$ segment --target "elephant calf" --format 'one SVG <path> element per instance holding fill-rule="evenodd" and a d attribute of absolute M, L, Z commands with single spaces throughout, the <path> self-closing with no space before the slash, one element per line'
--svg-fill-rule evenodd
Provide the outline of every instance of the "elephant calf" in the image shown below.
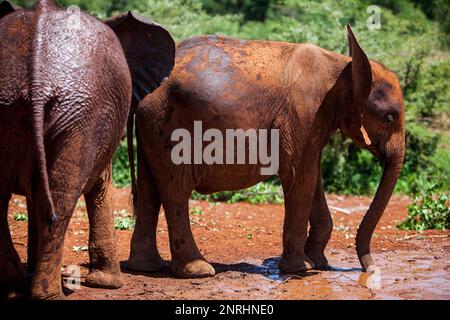
<path fill-rule="evenodd" d="M 194 137 L 197 123 L 201 122 L 203 130 L 215 129 L 224 136 L 229 128 L 279 130 L 279 175 L 285 195 L 285 217 L 283 237 L 283 252 L 278 268 L 286 272 L 297 272 L 312 267 L 326 267 L 327 262 L 323 252 L 331 234 L 332 224 L 320 181 L 320 162 L 322 151 L 332 134 L 338 129 L 362 148 L 368 149 L 384 163 L 384 172 L 374 199 L 359 228 L 356 240 L 357 253 L 364 270 L 374 264 L 370 254 L 370 238 L 390 198 L 399 175 L 404 157 L 404 125 L 405 111 L 401 89 L 396 75 L 379 63 L 370 61 L 359 45 L 351 29 L 347 26 L 351 57 L 323 49 L 314 45 L 264 41 L 247 41 L 215 36 L 201 36 L 184 41 L 177 47 L 176 62 L 171 77 L 160 87 L 142 101 L 136 111 L 138 153 L 137 202 L 137 224 L 133 235 L 128 265 L 130 269 L 152 271 L 159 269 L 164 265 L 156 246 L 156 229 L 160 204 L 164 206 L 168 227 L 172 257 L 171 269 L 178 277 L 201 277 L 214 275 L 214 269 L 202 256 L 194 241 L 189 222 L 188 200 L 192 190 L 207 194 L 213 192 L 246 188 L 269 178 L 261 173 L 262 163 L 244 164 L 204 163 L 195 160 L 188 163 L 173 163 L 172 152 L 177 145 L 172 134 L 181 127 Z M 307 233 L 308 220 L 312 224 L 308 238 Z M 223 155 L 228 151 L 224 149 L 215 151 Z"/>
<path fill-rule="evenodd" d="M 120 270 L 115 252 L 114 231 L 110 201 L 111 169 L 111 157 L 119 142 L 125 126 L 132 98 L 132 86 L 134 100 L 156 88 L 172 69 L 175 45 L 167 31 L 130 13 L 121 15 L 103 22 L 84 13 L 60 8 L 50 0 L 39 0 L 33 9 L 20 9 L 7 2 L 0 3 L 0 265 L 0 299 L 26 289 L 19 258 L 11 240 L 7 219 L 8 203 L 12 193 L 26 195 L 30 218 L 29 227 L 28 268 L 34 275 L 31 286 L 32 298 L 63 298 L 60 273 L 64 236 L 70 219 L 79 197 L 84 194 L 90 223 L 89 250 L 91 266 L 85 283 L 93 286 L 113 288 L 121 287 Z"/>

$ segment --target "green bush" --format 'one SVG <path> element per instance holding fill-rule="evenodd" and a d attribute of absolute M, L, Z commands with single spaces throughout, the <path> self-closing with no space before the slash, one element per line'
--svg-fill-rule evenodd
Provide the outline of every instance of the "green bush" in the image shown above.
<path fill-rule="evenodd" d="M 281 186 L 275 182 L 265 182 L 257 184 L 247 189 L 242 190 L 238 191 L 229 191 L 219 192 L 207 195 L 203 195 L 195 191 L 192 194 L 191 198 L 195 200 L 205 200 L 213 202 L 221 202 L 234 203 L 243 201 L 248 202 L 253 204 L 270 203 L 279 204 L 283 203 L 283 197 L 281 191 Z"/>
<path fill-rule="evenodd" d="M 448 80 L 450 73 L 450 59 L 445 60 L 440 60 L 431 62 L 418 78 L 414 91 L 407 96 L 407 100 L 408 104 L 416 116 L 417 116 L 433 125 L 434 119 L 438 114 L 444 114 L 450 117 L 450 83 Z"/>
<path fill-rule="evenodd" d="M 355 194 L 360 195 L 372 193 L 377 187 L 381 176 L 382 168 L 378 161 L 366 150 L 362 150 L 358 148 L 349 140 L 344 138 L 339 134 L 335 134 L 331 139 L 330 144 L 325 147 L 322 158 L 323 181 L 325 189 L 330 192 L 345 194 Z"/>
<path fill-rule="evenodd" d="M 128 157 L 127 144 L 126 140 L 122 140 L 114 155 L 112 159 L 113 166 L 112 170 L 113 174 L 113 183 L 115 187 L 124 187 L 128 186 L 131 182 L 130 168 L 129 163 Z"/>
<path fill-rule="evenodd" d="M 450 208 L 448 204 L 450 198 L 445 193 L 441 193 L 435 196 L 436 190 L 435 185 L 432 184 L 427 186 L 422 186 L 422 190 L 418 196 L 414 199 L 414 203 L 408 208 L 408 215 L 406 219 L 396 227 L 403 230 L 415 230 L 438 229 L 442 230 L 445 229 L 450 229 Z"/>
<path fill-rule="evenodd" d="M 245 21 L 265 21 L 271 4 L 276 2 L 272 0 L 224 0 L 220 1 L 212 0 L 201 0 L 204 8 L 208 13 L 215 14 L 225 14 L 232 13 L 230 14 L 243 13 Z"/>

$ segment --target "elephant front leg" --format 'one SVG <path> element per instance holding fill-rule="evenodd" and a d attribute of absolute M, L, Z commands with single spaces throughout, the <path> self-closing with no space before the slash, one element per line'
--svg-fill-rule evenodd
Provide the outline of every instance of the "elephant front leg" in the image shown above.
<path fill-rule="evenodd" d="M 0 196 L 0 300 L 11 299 L 23 297 L 28 294 L 28 290 L 23 271 L 22 271 L 20 259 L 14 247 L 9 229 L 7 217 L 8 205 L 11 195 L 7 196 Z"/>
<path fill-rule="evenodd" d="M 114 236 L 114 227 L 113 214 L 111 204 L 111 177 L 112 175 L 110 163 L 95 183 L 91 190 L 84 195 L 88 213 L 90 229 L 89 238 L 89 246 L 90 270 L 85 282 L 87 286 L 114 289 L 122 287 L 120 267 L 116 254 L 116 248 Z"/>
<path fill-rule="evenodd" d="M 201 254 L 194 240 L 190 226 L 188 207 L 188 201 L 189 197 L 187 196 L 180 202 L 174 199 L 163 201 L 169 232 L 170 247 L 172 255 L 171 268 L 172 272 L 178 277 L 185 278 L 196 278 L 212 276 L 215 274 L 215 270 L 205 259 Z"/>
<path fill-rule="evenodd" d="M 309 234 L 305 248 L 306 255 L 311 259 L 314 264 L 316 269 L 323 270 L 328 270 L 330 267 L 326 258 L 324 252 L 332 233 L 333 223 L 329 209 L 326 200 L 321 179 L 322 173 L 321 175 L 320 160 L 319 165 L 317 183 L 309 221 L 310 223 L 310 227 Z"/>
<path fill-rule="evenodd" d="M 279 265 L 280 270 L 288 273 L 305 271 L 314 268 L 313 263 L 304 252 L 307 236 L 308 222 L 314 197 L 318 174 L 317 169 L 317 158 L 302 159 L 303 163 L 294 171 L 298 172 L 286 180 L 282 178 L 283 187 L 285 195 L 285 218 L 283 232 L 283 253 Z M 310 188 L 312 184 L 315 188 Z"/>
<path fill-rule="evenodd" d="M 166 263 L 161 257 L 157 248 L 156 237 L 159 214 L 161 205 L 161 201 L 152 175 L 146 163 L 146 159 L 142 156 L 138 146 L 138 167 L 137 190 L 137 198 L 138 204 L 135 209 L 136 219 L 136 225 L 132 236 L 129 259 L 126 267 L 131 270 L 143 272 L 155 272 L 159 271 L 165 267 Z"/>

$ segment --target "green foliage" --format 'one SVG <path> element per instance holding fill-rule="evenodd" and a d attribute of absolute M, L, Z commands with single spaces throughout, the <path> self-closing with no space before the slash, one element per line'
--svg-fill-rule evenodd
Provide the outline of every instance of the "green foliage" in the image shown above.
<path fill-rule="evenodd" d="M 28 221 L 28 215 L 25 213 L 21 212 L 18 212 L 14 213 L 13 217 L 14 221 Z"/>
<path fill-rule="evenodd" d="M 200 207 L 193 207 L 190 212 L 193 215 L 203 215 L 203 213 L 204 213 Z"/>
<path fill-rule="evenodd" d="M 329 192 L 348 194 L 355 194 L 359 195 L 372 193 L 377 188 L 381 174 L 382 168 L 376 159 L 366 150 L 359 149 L 349 140 L 344 138 L 340 135 L 336 134 L 331 139 L 331 143 L 324 149 L 322 162 L 323 178 L 324 187 Z"/>
<path fill-rule="evenodd" d="M 413 112 L 415 112 L 417 117 L 430 122 L 440 113 L 444 113 L 448 116 L 450 116 L 450 82 L 447 81 L 450 74 L 450 59 L 432 61 L 415 81 L 414 90 L 408 94 L 407 98 Z"/>
<path fill-rule="evenodd" d="M 135 219 L 132 217 L 127 216 L 123 217 L 119 217 L 114 219 L 114 223 L 116 231 L 117 230 L 133 230 L 135 226 Z"/>
<path fill-rule="evenodd" d="M 428 176 L 430 176 L 429 180 L 438 183 L 440 191 L 450 191 L 450 178 L 449 180 L 450 174 L 450 149 L 447 144 L 447 148 L 438 148 L 435 153 L 431 160 L 433 168 L 433 172 Z M 435 178 L 438 176 L 440 178 Z"/>
<path fill-rule="evenodd" d="M 128 185 L 131 181 L 129 165 L 126 140 L 122 140 L 112 159 L 113 165 L 113 172 L 114 186 L 119 187 L 123 187 Z"/>
<path fill-rule="evenodd" d="M 450 2 L 447 0 L 413 0 L 413 2 L 419 5 L 419 6 L 429 18 L 434 20 L 438 22 L 440 27 L 441 31 L 445 33 L 445 35 L 442 39 L 443 44 L 449 47 L 450 45 Z"/>
<path fill-rule="evenodd" d="M 445 229 L 450 229 L 450 216 L 449 197 L 445 193 L 441 193 L 436 196 L 434 195 L 436 191 L 436 186 L 432 184 L 422 186 L 422 190 L 418 196 L 414 199 L 414 203 L 408 208 L 408 215 L 406 219 L 396 227 L 403 230 L 415 230 L 438 229 L 442 230 Z"/>
<path fill-rule="evenodd" d="M 131 182 L 131 178 L 129 162 L 128 157 L 128 151 L 126 139 L 123 139 L 120 143 L 112 159 L 113 166 L 112 170 L 113 174 L 113 185 L 116 187 L 124 187 L 128 186 Z M 134 139 L 134 151 L 136 154 L 136 139 Z M 135 156 L 134 160 L 135 164 L 135 168 L 137 168 L 137 160 Z"/>
<path fill-rule="evenodd" d="M 205 200 L 213 202 L 218 202 L 218 201 L 230 203 L 234 203 L 243 201 L 248 202 L 253 204 L 270 203 L 280 204 L 283 203 L 283 199 L 281 191 L 281 187 L 275 182 L 263 182 L 265 183 L 260 183 L 247 189 L 236 191 L 229 191 L 219 192 L 207 195 L 203 195 L 198 193 L 194 191 L 191 198 L 197 200 Z"/>
<path fill-rule="evenodd" d="M 243 13 L 244 21 L 265 21 L 267 16 L 270 5 L 273 1 L 269 0 L 224 0 L 220 1 L 212 0 L 202 0 L 203 6 L 208 13 L 217 14 L 226 14 L 230 13 L 234 14 L 239 13 Z"/>

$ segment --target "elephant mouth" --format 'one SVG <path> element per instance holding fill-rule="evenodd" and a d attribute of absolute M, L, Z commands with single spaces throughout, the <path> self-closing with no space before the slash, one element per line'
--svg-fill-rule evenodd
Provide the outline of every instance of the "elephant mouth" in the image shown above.
<path fill-rule="evenodd" d="M 353 142 L 358 148 L 367 150 L 374 155 L 375 159 L 376 158 L 381 162 L 385 162 L 383 161 L 387 158 L 384 155 L 384 153 L 380 147 L 381 147 L 381 143 L 379 140 L 373 141 L 375 142 L 370 145 L 366 145 L 363 140 L 356 140 L 356 138 Z"/>
<path fill-rule="evenodd" d="M 380 141 L 378 140 L 377 140 L 373 147 L 370 150 L 375 157 L 383 163 L 386 157 L 384 156 L 384 152 L 382 152 L 380 147 L 381 145 Z"/>

